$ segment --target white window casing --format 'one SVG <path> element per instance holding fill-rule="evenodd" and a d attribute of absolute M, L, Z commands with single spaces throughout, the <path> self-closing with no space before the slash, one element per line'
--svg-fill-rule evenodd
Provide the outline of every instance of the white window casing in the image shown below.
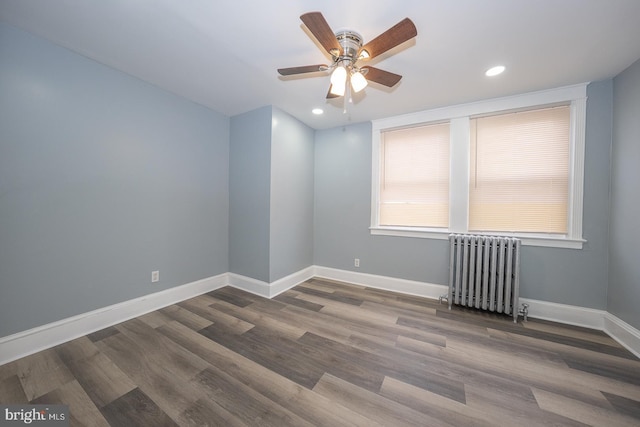
<path fill-rule="evenodd" d="M 570 105 L 569 178 L 567 231 L 566 235 L 538 233 L 485 233 L 490 234 L 513 235 L 520 237 L 525 245 L 581 249 L 584 241 L 582 233 L 586 108 L 586 83 L 577 85 L 507 97 L 435 109 L 372 121 L 372 161 L 371 234 L 422 238 L 447 239 L 449 233 L 468 233 L 469 200 L 470 119 L 477 116 L 529 109 L 541 108 L 561 104 Z M 449 215 L 449 229 L 435 228 L 380 226 L 379 207 L 381 156 L 381 134 L 385 131 L 435 123 L 445 121 L 450 122 Z"/>

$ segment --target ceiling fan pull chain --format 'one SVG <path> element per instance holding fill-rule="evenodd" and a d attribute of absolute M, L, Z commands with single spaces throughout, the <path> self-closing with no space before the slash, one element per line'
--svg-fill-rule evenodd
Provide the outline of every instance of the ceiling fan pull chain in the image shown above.
<path fill-rule="evenodd" d="M 343 114 L 347 114 L 348 104 L 352 103 L 352 96 L 351 88 L 350 79 L 349 77 L 345 83 L 346 85 L 345 91 L 346 90 L 345 96 L 344 97 L 344 101 Z"/>

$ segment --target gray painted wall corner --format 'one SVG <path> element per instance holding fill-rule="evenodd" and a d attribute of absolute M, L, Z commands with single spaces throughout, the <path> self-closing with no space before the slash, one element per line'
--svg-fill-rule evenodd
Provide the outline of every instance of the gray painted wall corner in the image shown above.
<path fill-rule="evenodd" d="M 270 260 L 269 256 L 271 177 L 271 141 L 272 107 L 267 106 L 231 118 L 229 169 L 229 272 L 239 274 L 269 283 L 269 272 Z"/>
<path fill-rule="evenodd" d="M 611 217 L 609 231 L 609 286 L 607 308 L 609 312 L 636 328 L 640 330 L 640 264 L 639 260 L 640 222 L 640 201 L 638 190 L 640 178 L 640 59 L 614 78 L 613 137 L 611 171 Z"/>
<path fill-rule="evenodd" d="M 314 130 L 305 125 L 293 117 L 277 108 L 273 108 L 271 165 L 270 234 L 270 283 L 313 265 L 313 253 L 314 159 Z"/>

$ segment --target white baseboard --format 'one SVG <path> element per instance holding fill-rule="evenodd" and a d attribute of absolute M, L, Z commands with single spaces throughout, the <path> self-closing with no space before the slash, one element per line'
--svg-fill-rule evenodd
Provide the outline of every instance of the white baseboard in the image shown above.
<path fill-rule="evenodd" d="M 4 337 L 0 337 L 0 365 L 68 341 L 164 307 L 211 291 L 229 285 L 266 298 L 271 298 L 313 277 L 325 278 L 380 289 L 428 298 L 437 299 L 448 292 L 448 286 L 318 266 L 311 266 L 271 283 L 232 273 L 226 273 L 120 303 Z M 606 311 L 524 298 L 520 298 L 520 302 L 529 304 L 529 317 L 537 318 L 604 331 L 626 348 L 640 358 L 640 331 Z"/>
<path fill-rule="evenodd" d="M 520 304 L 524 303 L 529 304 L 529 317 L 593 329 L 600 330 L 604 330 L 604 318 L 607 313 L 607 311 L 583 307 L 530 299 L 520 297 Z"/>
<path fill-rule="evenodd" d="M 270 284 L 267 282 L 234 273 L 228 273 L 228 284 L 233 287 L 237 288 L 262 297 L 269 298 L 270 292 Z"/>
<path fill-rule="evenodd" d="M 350 271 L 318 266 L 311 266 L 271 283 L 270 283 L 234 273 L 228 273 L 230 286 L 267 298 L 271 298 L 313 277 L 323 278 L 380 289 L 428 298 L 437 299 L 442 295 L 447 293 L 448 286 L 437 285 L 397 278 Z"/>
<path fill-rule="evenodd" d="M 315 266 L 310 266 L 306 268 L 270 283 L 245 276 L 234 273 L 228 273 L 230 286 L 267 298 L 272 298 L 285 291 L 315 276 Z"/>
<path fill-rule="evenodd" d="M 640 358 L 640 331 L 610 313 L 606 313 L 604 320 L 604 331 L 623 346 L 631 352 L 637 357 Z"/>
<path fill-rule="evenodd" d="M 228 282 L 228 274 L 219 275 L 200 280 L 102 308 L 44 325 L 8 336 L 0 338 L 0 365 L 94 332 L 167 306 L 225 286 Z"/>
<path fill-rule="evenodd" d="M 311 266 L 304 269 L 289 275 L 276 281 L 271 283 L 270 288 L 270 298 L 272 298 L 287 290 L 292 288 L 297 285 L 315 276 L 316 274 L 316 270 L 315 266 Z"/>
<path fill-rule="evenodd" d="M 433 299 L 437 299 L 442 295 L 446 295 L 448 291 L 448 286 L 434 284 L 397 278 L 337 269 L 319 266 L 315 266 L 315 276 L 380 289 Z"/>

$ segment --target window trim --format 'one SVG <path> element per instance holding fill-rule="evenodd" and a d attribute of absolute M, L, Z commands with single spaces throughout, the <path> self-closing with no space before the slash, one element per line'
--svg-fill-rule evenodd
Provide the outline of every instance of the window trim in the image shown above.
<path fill-rule="evenodd" d="M 568 230 L 567 235 L 558 235 L 539 233 L 499 233 L 522 238 L 523 245 L 581 249 L 585 241 L 582 236 L 584 178 L 584 165 L 587 88 L 587 83 L 582 84 L 465 104 L 429 110 L 372 121 L 372 173 L 371 218 L 370 234 L 377 235 L 438 239 L 447 239 L 449 233 L 467 233 L 469 203 L 468 198 L 470 149 L 469 136 L 469 119 L 476 116 L 506 112 L 522 109 L 535 109 L 557 104 L 569 104 L 571 109 L 570 128 L 570 144 Z M 450 158 L 450 176 L 449 229 L 387 226 L 379 226 L 379 192 L 381 160 L 380 151 L 382 132 L 390 130 L 440 122 L 449 120 L 451 125 Z M 494 233 L 477 233 L 473 234 L 496 234 Z"/>

